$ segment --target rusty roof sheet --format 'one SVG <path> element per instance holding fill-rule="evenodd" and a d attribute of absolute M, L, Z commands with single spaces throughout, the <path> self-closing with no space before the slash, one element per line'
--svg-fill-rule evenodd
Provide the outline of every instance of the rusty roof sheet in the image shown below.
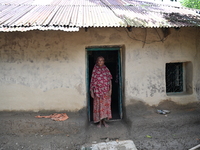
<path fill-rule="evenodd" d="M 151 28 L 156 27 L 156 28 L 163 27 L 173 27 L 196 26 L 200 26 L 200 10 L 190 9 L 186 8 L 154 3 L 140 0 L 73 0 L 0 0 L 0 31 L 16 31 L 41 30 L 54 30 L 73 31 L 77 31 L 81 28 L 88 27 L 143 27 Z"/>

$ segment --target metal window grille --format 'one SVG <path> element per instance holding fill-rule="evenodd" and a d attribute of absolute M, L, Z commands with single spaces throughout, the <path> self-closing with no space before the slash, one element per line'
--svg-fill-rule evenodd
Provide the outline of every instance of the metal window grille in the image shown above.
<path fill-rule="evenodd" d="M 175 92 L 173 93 L 178 92 L 183 92 L 183 63 L 167 63 L 166 66 L 166 92 L 168 93 Z"/>

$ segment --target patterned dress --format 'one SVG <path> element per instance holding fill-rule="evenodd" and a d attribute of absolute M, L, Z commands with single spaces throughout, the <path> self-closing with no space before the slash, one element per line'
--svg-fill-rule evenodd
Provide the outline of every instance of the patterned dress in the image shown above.
<path fill-rule="evenodd" d="M 93 119 L 95 123 L 100 121 L 100 120 L 105 118 L 110 119 L 112 118 L 111 109 L 111 96 L 107 95 L 110 90 L 110 82 L 112 78 L 112 76 L 109 70 L 105 65 L 101 67 L 100 67 L 97 65 L 95 65 L 93 69 L 90 86 L 90 90 L 93 90 L 94 92 L 93 110 Z"/>

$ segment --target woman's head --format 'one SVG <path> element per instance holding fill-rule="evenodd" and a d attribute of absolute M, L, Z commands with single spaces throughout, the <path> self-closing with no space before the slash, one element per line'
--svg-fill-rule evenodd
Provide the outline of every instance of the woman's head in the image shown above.
<path fill-rule="evenodd" d="M 104 65 L 104 60 L 105 62 L 104 57 L 100 56 L 99 56 L 96 61 L 96 64 L 101 67 L 102 66 Z"/>

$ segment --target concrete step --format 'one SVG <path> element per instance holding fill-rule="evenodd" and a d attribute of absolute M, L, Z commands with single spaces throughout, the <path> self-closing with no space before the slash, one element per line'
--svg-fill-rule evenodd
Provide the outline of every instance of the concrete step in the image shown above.
<path fill-rule="evenodd" d="M 131 140 L 124 140 L 122 141 L 113 141 L 103 142 L 90 144 L 86 144 L 81 147 L 81 150 L 137 150 L 137 149 L 133 141 Z"/>

